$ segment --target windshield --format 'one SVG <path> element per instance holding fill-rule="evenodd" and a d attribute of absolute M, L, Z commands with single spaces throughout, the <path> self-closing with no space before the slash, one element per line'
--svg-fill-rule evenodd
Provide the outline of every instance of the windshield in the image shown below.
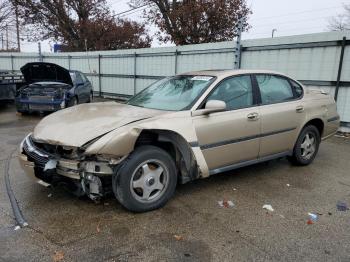
<path fill-rule="evenodd" d="M 130 99 L 127 103 L 130 105 L 154 109 L 173 111 L 179 111 L 189 109 L 203 92 L 204 92 L 214 79 L 212 76 L 197 76 L 181 75 L 160 80 L 150 86 Z"/>

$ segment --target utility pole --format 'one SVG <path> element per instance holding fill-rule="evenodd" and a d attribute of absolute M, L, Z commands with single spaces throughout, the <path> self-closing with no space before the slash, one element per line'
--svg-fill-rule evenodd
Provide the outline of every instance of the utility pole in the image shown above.
<path fill-rule="evenodd" d="M 15 12 L 16 22 L 16 26 L 17 42 L 17 47 L 19 53 L 21 51 L 20 44 L 20 40 L 19 25 L 19 21 L 18 6 L 16 2 L 15 5 Z"/>
<path fill-rule="evenodd" d="M 237 39 L 236 42 L 235 54 L 234 69 L 238 69 L 240 68 L 241 58 L 241 38 L 243 27 L 243 23 L 242 18 L 239 18 L 238 23 Z"/>
<path fill-rule="evenodd" d="M 6 49 L 8 52 L 9 48 L 9 40 L 8 29 L 8 25 L 7 23 L 5 27 L 6 33 Z"/>
<path fill-rule="evenodd" d="M 5 35 L 1 34 L 1 50 L 4 50 L 4 36 Z"/>
<path fill-rule="evenodd" d="M 277 29 L 273 29 L 272 32 L 272 38 L 274 38 L 274 33 L 277 32 Z"/>

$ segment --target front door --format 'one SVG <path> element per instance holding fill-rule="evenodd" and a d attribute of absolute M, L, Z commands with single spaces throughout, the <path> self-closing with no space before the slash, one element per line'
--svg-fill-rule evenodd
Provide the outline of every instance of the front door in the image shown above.
<path fill-rule="evenodd" d="M 256 104 L 256 99 L 253 93 L 253 89 L 250 75 L 243 75 L 228 78 L 219 83 L 206 100 L 221 100 L 225 102 L 227 106 L 227 111 L 215 113 L 205 116 L 194 116 L 193 120 L 199 144 L 209 168 L 210 171 L 216 170 L 241 162 L 258 158 L 260 138 L 260 115 L 259 108 Z"/>

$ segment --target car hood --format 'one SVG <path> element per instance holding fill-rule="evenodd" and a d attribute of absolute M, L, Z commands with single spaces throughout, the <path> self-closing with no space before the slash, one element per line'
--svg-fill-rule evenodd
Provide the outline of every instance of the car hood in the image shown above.
<path fill-rule="evenodd" d="M 164 111 L 142 108 L 114 102 L 105 102 L 99 103 L 83 104 L 62 110 L 52 114 L 46 117 L 35 127 L 33 135 L 36 141 L 57 145 L 80 147 L 92 140 L 122 126 L 126 125 L 132 122 L 138 121 L 163 114 L 168 112 Z"/>
<path fill-rule="evenodd" d="M 72 86 L 73 85 L 69 70 L 66 69 L 58 65 L 52 63 L 37 62 L 29 63 L 20 68 L 20 69 L 27 84 L 39 82 L 56 82 L 65 83 Z"/>

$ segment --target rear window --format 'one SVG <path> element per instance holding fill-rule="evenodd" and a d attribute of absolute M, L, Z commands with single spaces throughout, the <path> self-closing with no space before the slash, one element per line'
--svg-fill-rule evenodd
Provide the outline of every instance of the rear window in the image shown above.
<path fill-rule="evenodd" d="M 291 83 L 293 90 L 294 88 L 295 98 L 299 98 L 303 96 L 303 89 L 299 84 L 294 81 L 291 80 L 290 83 Z"/>
<path fill-rule="evenodd" d="M 279 76 L 269 75 L 258 75 L 256 76 L 260 91 L 261 95 L 262 104 L 271 104 L 276 103 L 283 102 L 294 99 L 294 96 L 293 91 L 290 84 L 288 80 L 284 78 Z"/>

